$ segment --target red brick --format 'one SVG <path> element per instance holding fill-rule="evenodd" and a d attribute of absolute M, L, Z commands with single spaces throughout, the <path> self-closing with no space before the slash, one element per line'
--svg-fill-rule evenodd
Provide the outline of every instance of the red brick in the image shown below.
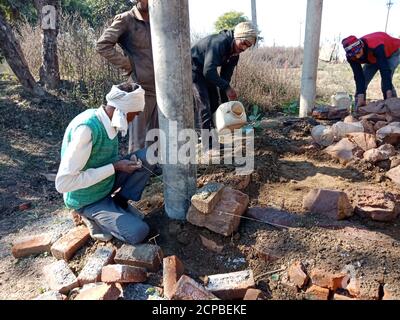
<path fill-rule="evenodd" d="M 347 287 L 348 275 L 344 273 L 333 274 L 324 270 L 317 269 L 313 269 L 310 276 L 311 278 L 312 284 L 321 287 L 329 289 L 334 291 L 338 289 L 344 289 Z"/>
<path fill-rule="evenodd" d="M 123 265 L 126 265 L 143 268 L 147 269 L 150 272 L 157 272 L 163 259 L 163 253 L 160 247 L 155 245 L 147 244 L 143 244 L 134 246 L 128 245 L 123 245 L 119 250 L 118 248 L 117 253 L 114 259 L 115 263 Z"/>
<path fill-rule="evenodd" d="M 189 210 L 187 217 L 188 222 L 199 227 L 204 227 L 212 231 L 225 236 L 230 236 L 237 230 L 240 224 L 242 216 L 247 209 L 249 201 L 249 197 L 245 194 L 239 191 L 228 188 L 224 188 L 221 200 L 210 214 L 204 215 L 193 206 Z"/>
<path fill-rule="evenodd" d="M 325 215 L 333 219 L 340 220 L 345 219 L 352 216 L 354 211 L 352 206 L 349 200 L 347 195 L 343 192 L 329 190 L 313 189 L 304 199 L 303 206 L 305 210 L 307 210 L 315 214 L 320 214 Z"/>
<path fill-rule="evenodd" d="M 114 284 L 100 284 L 95 286 L 91 286 L 88 288 L 82 288 L 81 292 L 76 296 L 74 300 L 118 300 L 121 294 L 121 289 L 118 285 Z"/>
<path fill-rule="evenodd" d="M 206 289 L 211 292 L 219 298 L 225 300 L 243 299 L 248 289 L 255 287 L 255 283 L 252 270 L 247 270 L 245 271 L 237 272 L 226 274 L 208 276 L 208 282 L 206 286 Z"/>
<path fill-rule="evenodd" d="M 76 277 L 71 270 L 68 265 L 64 260 L 61 260 L 45 267 L 44 267 L 43 271 L 48 284 L 51 290 L 53 290 L 63 294 L 68 294 L 69 291 L 79 286 L 78 281 Z"/>
<path fill-rule="evenodd" d="M 51 251 L 54 257 L 60 260 L 63 259 L 69 261 L 73 256 L 76 252 L 78 250 L 88 241 L 90 236 L 89 231 L 86 227 L 80 226 L 71 230 L 65 235 L 56 242 L 55 242 L 51 248 Z"/>
<path fill-rule="evenodd" d="M 220 201 L 224 187 L 224 185 L 217 183 L 210 183 L 198 190 L 191 200 L 192 205 L 200 212 L 204 214 L 210 214 L 213 210 L 217 203 Z"/>
<path fill-rule="evenodd" d="M 346 288 L 345 288 L 349 293 L 353 297 L 362 300 L 379 300 L 380 294 L 379 295 L 380 289 L 380 282 L 374 279 L 351 278 Z"/>
<path fill-rule="evenodd" d="M 67 298 L 65 295 L 58 293 L 60 292 L 54 291 L 49 291 L 47 292 L 46 292 L 33 299 L 34 300 L 41 300 L 45 301 L 56 300 L 67 300 Z"/>
<path fill-rule="evenodd" d="M 82 286 L 86 284 L 99 282 L 101 279 L 102 268 L 112 262 L 115 255 L 115 249 L 107 247 L 99 247 L 96 251 L 92 257 L 90 257 L 88 261 L 80 273 L 78 277 L 79 285 Z"/>
<path fill-rule="evenodd" d="M 386 175 L 392 182 L 399 186 L 400 186 L 400 166 L 396 167 L 387 172 Z"/>
<path fill-rule="evenodd" d="M 367 151 L 371 149 L 377 148 L 377 146 L 376 139 L 374 134 L 364 133 L 352 133 L 348 135 L 349 139 L 360 147 L 362 150 Z"/>
<path fill-rule="evenodd" d="M 184 273 L 184 266 L 177 256 L 173 256 L 164 258 L 163 263 L 163 277 L 164 295 L 167 299 L 171 299 L 175 291 L 175 287 L 180 278 Z"/>
<path fill-rule="evenodd" d="M 288 270 L 288 272 L 289 280 L 293 283 L 300 289 L 302 289 L 307 283 L 309 279 L 308 275 L 304 272 L 306 271 L 304 266 L 301 262 L 297 262 L 291 266 Z"/>
<path fill-rule="evenodd" d="M 329 289 L 323 288 L 313 285 L 312 287 L 307 290 L 305 294 L 305 298 L 308 300 L 328 300 L 330 292 Z"/>
<path fill-rule="evenodd" d="M 32 255 L 40 254 L 46 252 L 50 252 L 50 249 L 53 242 L 53 238 L 54 238 L 52 234 L 44 234 L 42 235 L 37 235 L 21 239 L 15 243 L 12 249 L 12 253 L 15 258 L 20 258 Z"/>
<path fill-rule="evenodd" d="M 216 300 L 218 298 L 208 291 L 201 285 L 189 277 L 183 274 L 180 279 L 176 285 L 174 295 L 170 298 L 173 300 Z"/>
<path fill-rule="evenodd" d="M 262 291 L 257 289 L 248 289 L 243 300 L 248 301 L 265 300 L 265 297 Z"/>
<path fill-rule="evenodd" d="M 147 274 L 145 269 L 143 268 L 136 267 L 124 265 L 110 265 L 103 267 L 101 277 L 101 282 L 112 283 L 141 283 L 147 281 Z"/>

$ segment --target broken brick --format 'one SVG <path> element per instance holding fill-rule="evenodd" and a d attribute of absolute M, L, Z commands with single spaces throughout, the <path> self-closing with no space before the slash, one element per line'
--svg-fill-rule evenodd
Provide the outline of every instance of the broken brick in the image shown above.
<path fill-rule="evenodd" d="M 147 281 L 147 274 L 144 268 L 135 267 L 126 265 L 109 265 L 102 268 L 101 281 L 107 283 L 141 283 Z"/>
<path fill-rule="evenodd" d="M 345 138 L 341 140 L 336 144 L 332 145 L 325 149 L 324 152 L 328 154 L 332 157 L 338 159 L 341 163 L 346 164 L 352 160 L 353 160 L 355 152 L 360 148 L 354 143 L 352 142 L 347 138 Z"/>
<path fill-rule="evenodd" d="M 355 212 L 361 216 L 368 217 L 375 221 L 386 222 L 394 221 L 398 217 L 400 213 L 400 197 L 396 195 L 389 192 L 375 190 L 366 188 L 358 190 L 353 199 L 355 204 Z"/>
<path fill-rule="evenodd" d="M 118 300 L 121 294 L 121 287 L 115 284 L 100 284 L 93 286 L 89 285 L 89 287 L 84 286 L 80 292 L 75 298 L 74 300 L 97 300 L 95 301 L 102 300 Z"/>
<path fill-rule="evenodd" d="M 213 210 L 216 204 L 220 201 L 224 187 L 224 185 L 217 183 L 210 183 L 205 186 L 197 191 L 195 195 L 192 197 L 191 202 L 194 208 L 195 208 L 200 212 L 204 214 L 210 214 Z"/>
<path fill-rule="evenodd" d="M 377 139 L 387 144 L 394 145 L 398 144 L 400 141 L 400 122 L 393 122 L 377 131 L 376 134 Z"/>
<path fill-rule="evenodd" d="M 296 262 L 296 263 L 289 267 L 288 272 L 289 280 L 293 283 L 300 289 L 302 289 L 307 283 L 309 278 L 306 272 L 304 265 L 300 262 Z"/>
<path fill-rule="evenodd" d="M 67 264 L 64 260 L 61 260 L 44 267 L 43 270 L 46 280 L 51 290 L 57 291 L 62 294 L 68 294 L 69 291 L 79 286 L 78 281 L 76 277 Z"/>
<path fill-rule="evenodd" d="M 379 300 L 380 296 L 380 286 L 381 288 L 380 282 L 373 279 L 365 280 L 358 278 L 352 278 L 346 288 L 351 296 L 361 300 Z"/>
<path fill-rule="evenodd" d="M 399 186 L 400 186 L 400 166 L 399 166 L 392 169 L 388 172 L 386 174 L 387 177 L 394 183 Z"/>
<path fill-rule="evenodd" d="M 329 298 L 330 291 L 328 289 L 313 285 L 313 286 L 308 289 L 305 294 L 305 298 L 308 300 L 328 300 Z"/>
<path fill-rule="evenodd" d="M 349 278 L 347 274 L 343 273 L 335 274 L 318 269 L 313 269 L 310 275 L 310 277 L 313 285 L 319 286 L 320 287 L 329 289 L 334 291 L 338 289 L 343 289 L 347 287 L 348 282 Z"/>
<path fill-rule="evenodd" d="M 212 294 L 212 293 L 208 291 L 201 285 L 189 277 L 183 274 L 178 282 L 175 287 L 175 291 L 171 298 L 173 300 L 217 300 L 217 297 Z"/>
<path fill-rule="evenodd" d="M 342 220 L 352 216 L 354 211 L 346 193 L 337 191 L 317 189 L 313 189 L 304 199 L 303 204 L 304 209 L 309 211 L 315 214 L 320 214 L 325 215 L 333 219 Z"/>
<path fill-rule="evenodd" d="M 78 277 L 79 285 L 82 286 L 86 284 L 99 282 L 101 279 L 102 268 L 108 264 L 112 261 L 115 255 L 115 248 L 102 247 L 98 248 L 92 257 L 90 257 L 88 261 L 80 273 Z"/>
<path fill-rule="evenodd" d="M 12 253 L 15 258 L 20 258 L 32 255 L 40 254 L 45 252 L 49 252 L 54 239 L 54 236 L 51 234 L 44 234 L 42 235 L 37 235 L 21 239 L 14 244 L 12 249 Z"/>
<path fill-rule="evenodd" d="M 242 216 L 247 209 L 249 201 L 248 195 L 242 193 L 242 192 L 228 188 L 224 188 L 221 200 L 210 214 L 204 215 L 193 206 L 189 210 L 187 217 L 188 222 L 199 227 L 204 227 L 212 231 L 225 236 L 230 236 L 237 230 L 240 224 Z"/>
<path fill-rule="evenodd" d="M 67 297 L 64 295 L 56 291 L 50 291 L 46 292 L 33 299 L 34 300 L 50 301 L 53 300 L 67 300 Z"/>
<path fill-rule="evenodd" d="M 396 154 L 395 148 L 391 145 L 389 144 L 385 144 L 376 149 L 371 149 L 365 152 L 363 156 L 365 160 L 370 162 L 372 163 L 376 163 L 382 161 L 388 160 L 393 156 Z"/>
<path fill-rule="evenodd" d="M 354 143 L 362 149 L 362 150 L 367 151 L 371 149 L 377 148 L 377 145 L 375 135 L 367 133 L 353 133 L 348 135 L 348 138 Z"/>
<path fill-rule="evenodd" d="M 177 256 L 173 256 L 164 258 L 163 263 L 163 277 L 164 295 L 167 299 L 171 299 L 175 291 L 175 287 L 180 278 L 184 273 L 184 266 Z"/>
<path fill-rule="evenodd" d="M 248 289 L 255 287 L 255 283 L 252 270 L 248 270 L 244 271 L 231 273 L 208 276 L 208 282 L 206 286 L 206 289 L 211 292 L 219 298 L 224 300 L 228 300 L 243 299 Z"/>
<path fill-rule="evenodd" d="M 117 253 L 114 259 L 115 263 L 143 268 L 144 268 L 151 272 L 156 272 L 159 270 L 163 257 L 163 253 L 160 247 L 155 245 L 147 244 L 142 244 L 134 246 L 128 245 L 123 245 L 119 250 L 118 248 Z"/>
<path fill-rule="evenodd" d="M 243 300 L 248 301 L 254 301 L 261 300 L 265 300 L 265 296 L 261 290 L 255 289 L 248 289 L 243 299 Z"/>
<path fill-rule="evenodd" d="M 51 252 L 55 258 L 59 259 L 59 260 L 63 259 L 68 262 L 73 256 L 76 252 L 78 250 L 88 241 L 90 237 L 89 230 L 84 226 L 80 226 L 71 230 L 52 245 Z"/>

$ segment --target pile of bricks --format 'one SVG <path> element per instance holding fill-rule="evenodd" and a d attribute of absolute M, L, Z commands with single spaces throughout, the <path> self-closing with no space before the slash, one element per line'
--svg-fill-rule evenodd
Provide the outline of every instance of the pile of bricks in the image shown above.
<path fill-rule="evenodd" d="M 246 211 L 249 203 L 249 199 L 248 195 L 236 190 L 230 188 L 224 187 L 224 185 L 217 183 L 210 183 L 198 190 L 198 191 L 192 198 L 192 205 L 188 212 L 187 219 L 191 224 L 201 227 L 204 227 L 216 233 L 226 236 L 230 236 L 238 229 L 243 215 Z"/>
<path fill-rule="evenodd" d="M 158 272 L 164 255 L 161 248 L 155 245 L 145 244 L 135 246 L 123 245 L 118 251 L 113 247 L 99 247 L 89 259 L 81 271 L 76 276 L 67 263 L 86 242 L 89 238 L 89 232 L 86 227 L 80 226 L 73 229 L 59 239 L 54 239 L 53 235 L 39 235 L 26 238 L 15 243 L 12 249 L 12 254 L 17 258 L 49 252 L 55 257 L 58 261 L 44 267 L 43 271 L 49 290 L 34 300 L 65 300 L 72 296 L 72 292 L 78 293 L 74 296 L 74 300 L 115 300 L 119 298 L 124 290 L 121 284 L 140 283 L 147 281 L 148 272 Z"/>
<path fill-rule="evenodd" d="M 252 270 L 248 270 L 226 274 L 214 275 L 207 276 L 204 283 L 200 284 L 190 277 L 184 274 L 184 266 L 177 256 L 174 256 L 164 258 L 163 265 L 163 276 L 164 298 L 171 300 L 257 300 L 264 300 L 264 295 L 260 290 L 254 289 L 255 283 Z"/>
<path fill-rule="evenodd" d="M 358 277 L 350 272 L 332 272 L 328 270 L 317 268 L 313 268 L 309 274 L 302 262 L 297 261 L 288 268 L 281 281 L 282 285 L 293 295 L 298 295 L 307 300 L 377 300 L 381 299 L 386 300 L 391 300 L 395 299 L 397 294 L 397 299 L 400 299 L 400 296 L 392 290 L 385 291 L 384 296 L 380 297 L 380 292 L 382 284 L 377 281 L 371 280 L 367 281 Z M 391 286 L 384 286 L 388 288 Z"/>

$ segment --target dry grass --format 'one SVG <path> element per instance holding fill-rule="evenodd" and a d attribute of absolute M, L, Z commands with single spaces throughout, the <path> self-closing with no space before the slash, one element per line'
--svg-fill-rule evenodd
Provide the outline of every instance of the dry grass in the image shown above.
<path fill-rule="evenodd" d="M 297 49 L 269 48 L 260 48 L 246 52 L 241 55 L 240 61 L 232 81 L 233 86 L 237 89 L 244 102 L 249 105 L 258 105 L 264 110 L 271 110 L 289 101 L 295 100 L 299 95 L 299 87 L 300 83 L 297 79 L 298 71 L 301 62 L 302 54 L 301 50 Z"/>
<path fill-rule="evenodd" d="M 240 62 L 233 76 L 232 84 L 238 92 L 242 101 L 248 106 L 257 105 L 265 111 L 271 111 L 279 109 L 284 105 L 299 100 L 301 80 L 301 66 L 303 58 L 303 50 L 299 48 L 286 48 L 275 47 L 271 48 L 260 48 L 248 51 L 241 55 Z M 82 101 L 89 106 L 96 106 L 103 102 L 103 98 L 112 84 L 121 82 L 125 78 L 121 72 L 108 63 L 95 50 L 95 44 L 103 30 L 94 30 L 89 27 L 88 23 L 78 16 L 63 16 L 58 42 L 61 77 L 64 81 L 64 91 L 68 96 Z M 331 95 L 344 91 L 354 95 L 355 87 L 352 73 L 348 64 L 331 64 L 320 61 L 318 70 L 317 89 L 317 103 L 329 103 Z M 21 42 L 23 50 L 30 68 L 35 77 L 38 78 L 41 61 L 41 32 L 39 28 L 26 24 L 21 27 Z M 380 78 L 379 73 L 369 87 L 368 94 L 368 99 L 380 99 L 382 95 L 380 88 Z M 400 72 L 396 72 L 394 80 L 395 87 L 400 87 Z M 197 34 L 192 34 L 192 42 L 201 37 Z"/>
<path fill-rule="evenodd" d="M 96 52 L 95 47 L 96 42 L 103 30 L 95 30 L 91 28 L 85 20 L 77 16 L 63 16 L 58 39 L 58 50 L 61 79 L 65 80 L 65 92 L 74 98 L 82 100 L 88 105 L 95 106 L 102 103 L 106 92 L 110 89 L 112 85 L 123 81 L 124 77 L 121 72 L 110 64 Z M 28 24 L 24 24 L 21 28 L 21 45 L 27 61 L 33 75 L 38 79 L 41 62 L 41 30 Z"/>

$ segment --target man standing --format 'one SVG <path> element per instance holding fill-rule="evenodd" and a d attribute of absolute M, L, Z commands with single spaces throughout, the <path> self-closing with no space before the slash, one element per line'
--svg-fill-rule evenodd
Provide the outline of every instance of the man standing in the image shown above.
<path fill-rule="evenodd" d="M 366 92 L 369 84 L 379 69 L 382 78 L 381 87 L 384 99 L 398 96 L 392 82 L 394 73 L 400 62 L 400 39 L 394 38 L 383 32 L 376 32 L 365 36 L 359 39 L 354 36 L 350 36 L 341 41 L 346 52 L 347 59 L 353 71 L 354 77 L 356 84 L 356 109 L 366 105 Z M 360 66 L 364 63 L 364 67 Z"/>
<path fill-rule="evenodd" d="M 144 107 L 144 91 L 141 87 L 131 83 L 114 86 L 106 98 L 108 104 L 97 109 L 89 109 L 75 117 L 66 129 L 62 145 L 60 167 L 55 181 L 57 191 L 64 194 L 64 201 L 67 207 L 74 210 L 82 219 L 89 229 L 92 238 L 101 241 L 108 241 L 115 237 L 130 244 L 134 244 L 142 242 L 148 234 L 150 228 L 140 219 L 140 212 L 130 205 L 129 200 L 138 201 L 150 177 L 153 167 L 147 163 L 145 150 L 141 150 L 121 160 L 118 159 L 118 133 L 125 135 L 128 129 L 128 125 Z"/>
<path fill-rule="evenodd" d="M 196 43 L 192 48 L 192 72 L 196 114 L 196 125 L 197 129 L 206 129 L 210 130 L 214 128 L 212 118 L 212 114 L 216 111 L 220 104 L 220 96 L 222 103 L 237 100 L 237 94 L 230 84 L 233 72 L 239 60 L 239 54 L 256 44 L 257 38 L 257 31 L 251 22 L 244 22 L 237 25 L 234 30 L 225 30 L 218 34 L 209 36 Z M 221 68 L 219 74 L 217 68 Z"/>
<path fill-rule="evenodd" d="M 145 141 L 146 133 L 152 129 L 158 128 L 158 114 L 156 98 L 155 81 L 152 51 L 148 4 L 148 0 L 138 0 L 136 4 L 131 10 L 118 15 L 114 19 L 113 23 L 104 32 L 98 41 L 96 46 L 97 52 L 117 67 L 125 71 L 132 81 L 141 85 L 145 91 L 145 110 L 137 117 L 136 117 L 130 128 L 130 150 L 135 151 L 145 147 Z M 122 49 L 124 54 L 117 51 L 116 47 L 117 43 Z"/>

